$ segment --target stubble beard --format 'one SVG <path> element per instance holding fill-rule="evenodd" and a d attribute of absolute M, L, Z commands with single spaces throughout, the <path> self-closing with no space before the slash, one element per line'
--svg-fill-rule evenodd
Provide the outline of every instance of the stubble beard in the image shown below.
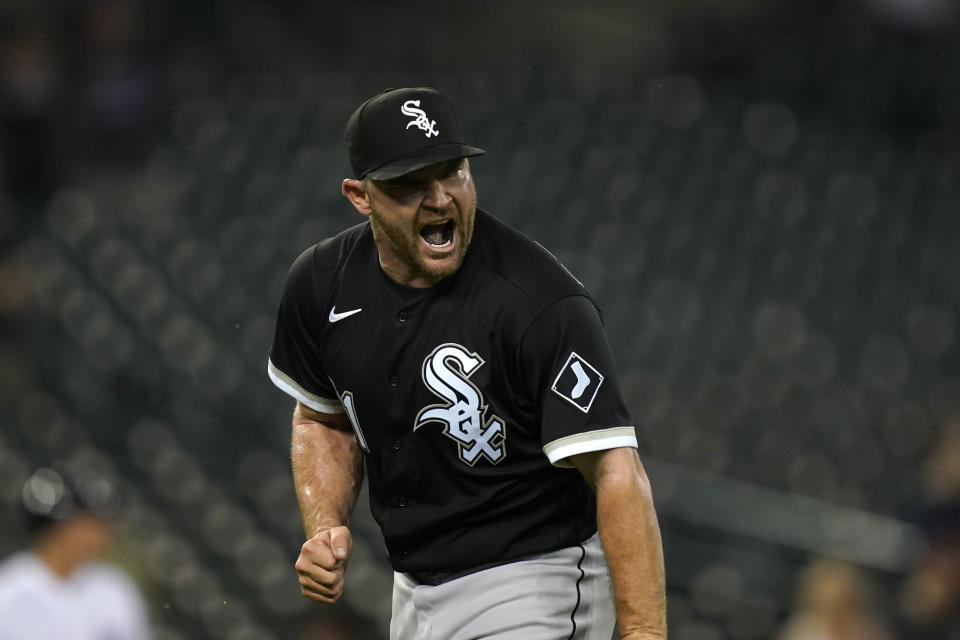
<path fill-rule="evenodd" d="M 437 264 L 425 260 L 419 252 L 420 240 L 419 236 L 415 236 L 411 239 L 403 230 L 386 222 L 371 202 L 370 223 L 376 244 L 387 243 L 394 254 L 409 268 L 413 276 L 424 275 L 430 279 L 437 281 L 454 274 L 462 264 L 467 249 L 472 240 L 477 206 L 477 194 L 475 188 L 468 203 L 469 210 L 458 219 L 455 232 L 457 236 L 456 259 L 453 264 Z"/>

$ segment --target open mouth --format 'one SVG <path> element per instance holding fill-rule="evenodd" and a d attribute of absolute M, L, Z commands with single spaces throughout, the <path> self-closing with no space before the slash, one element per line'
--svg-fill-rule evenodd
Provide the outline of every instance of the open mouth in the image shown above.
<path fill-rule="evenodd" d="M 455 224 L 453 220 L 445 220 L 425 225 L 420 231 L 421 236 L 427 244 L 434 248 L 444 248 L 450 246 L 453 242 L 454 236 Z"/>

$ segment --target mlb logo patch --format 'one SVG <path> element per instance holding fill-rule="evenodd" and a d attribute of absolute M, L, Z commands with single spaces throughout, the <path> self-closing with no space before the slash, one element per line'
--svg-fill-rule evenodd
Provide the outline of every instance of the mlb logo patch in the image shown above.
<path fill-rule="evenodd" d="M 589 411 L 604 378 L 595 368 L 575 352 L 572 352 L 556 378 L 551 388 L 553 392 L 566 400 L 585 413 Z"/>

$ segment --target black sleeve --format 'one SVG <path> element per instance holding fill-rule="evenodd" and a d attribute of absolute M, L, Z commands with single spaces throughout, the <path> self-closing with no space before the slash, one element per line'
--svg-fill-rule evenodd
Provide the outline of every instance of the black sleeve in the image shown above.
<path fill-rule="evenodd" d="M 530 379 L 540 417 L 542 449 L 553 465 L 570 467 L 567 457 L 575 454 L 626 446 L 637 447 L 635 432 L 622 397 L 615 361 L 605 334 L 598 311 L 587 296 L 577 295 L 560 299 L 541 312 L 524 334 L 520 347 L 521 368 Z"/>
<path fill-rule="evenodd" d="M 321 362 L 319 341 L 322 318 L 323 293 L 318 284 L 324 273 L 316 273 L 314 266 L 314 249 L 310 248 L 300 255 L 292 266 L 287 276 L 277 318 L 274 340 L 269 354 L 268 373 L 275 385 L 302 403 L 318 411 L 326 413 L 342 413 L 343 408 Z"/>

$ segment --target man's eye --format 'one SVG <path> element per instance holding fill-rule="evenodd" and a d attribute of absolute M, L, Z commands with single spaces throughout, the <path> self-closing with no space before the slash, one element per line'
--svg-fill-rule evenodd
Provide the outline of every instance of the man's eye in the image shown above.
<path fill-rule="evenodd" d="M 391 182 L 384 185 L 384 189 L 390 191 L 399 191 L 408 190 L 416 186 L 416 182 L 406 181 L 398 181 L 394 182 Z"/>

